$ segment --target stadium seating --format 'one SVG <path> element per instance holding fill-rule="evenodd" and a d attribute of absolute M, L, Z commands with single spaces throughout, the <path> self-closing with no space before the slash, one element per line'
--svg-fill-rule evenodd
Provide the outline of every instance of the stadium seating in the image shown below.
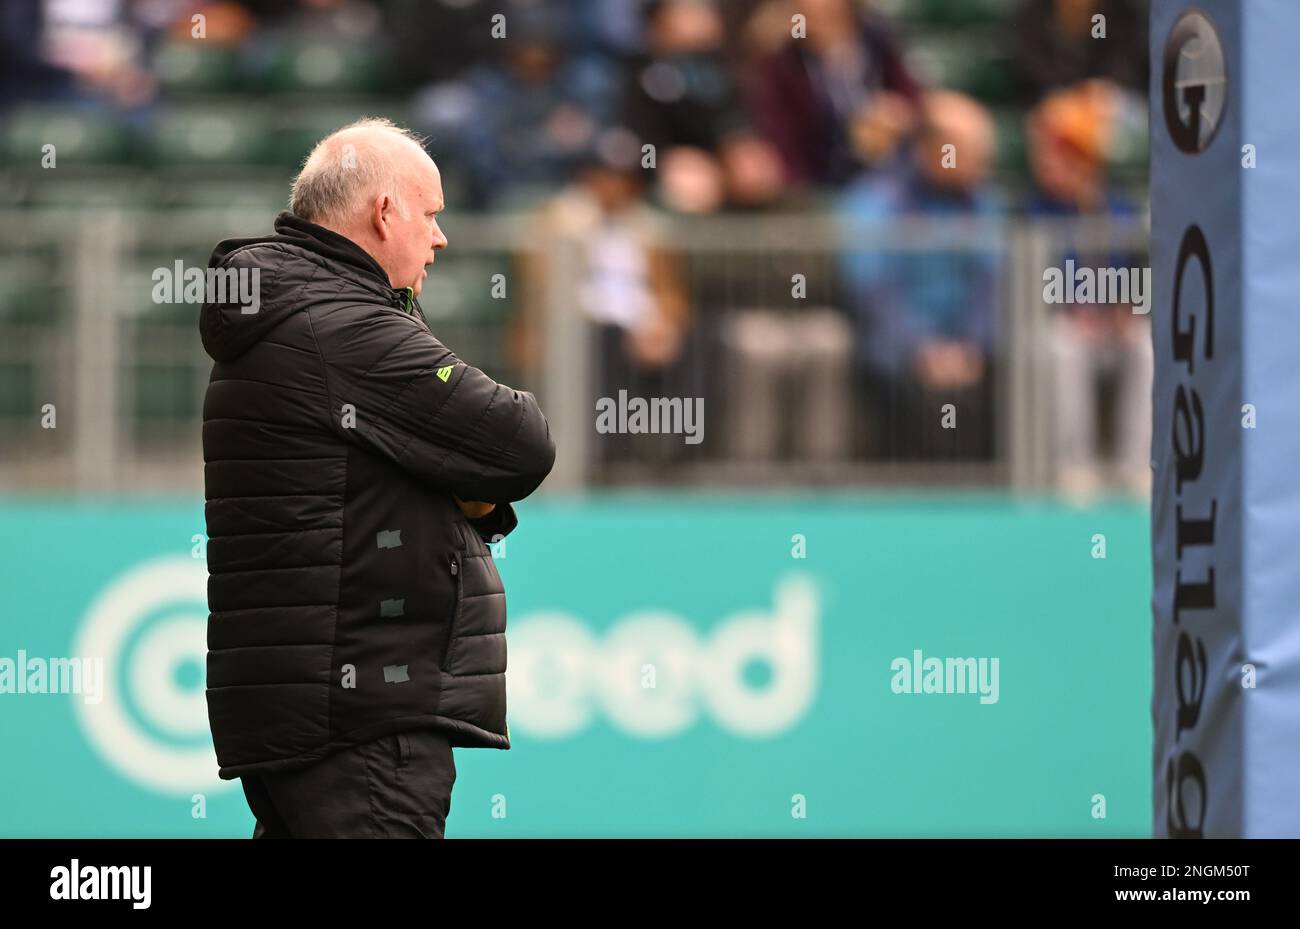
<path fill-rule="evenodd" d="M 53 145 L 54 164 L 57 168 L 120 164 L 129 160 L 132 153 L 130 132 L 125 124 L 108 112 L 87 107 L 46 105 L 25 105 L 7 117 L 0 138 L 0 155 L 7 165 L 17 168 L 41 168 L 47 145 Z"/>

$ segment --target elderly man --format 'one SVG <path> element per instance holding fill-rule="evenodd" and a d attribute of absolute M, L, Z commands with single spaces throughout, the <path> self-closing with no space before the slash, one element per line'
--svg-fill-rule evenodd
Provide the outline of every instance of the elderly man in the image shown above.
<path fill-rule="evenodd" d="M 925 217 L 928 225 L 923 247 L 899 251 L 880 247 L 850 248 L 841 263 L 849 305 L 858 322 L 858 357 L 866 385 L 874 393 L 879 432 L 877 451 L 889 459 L 942 458 L 987 459 L 993 447 L 992 400 L 1000 239 L 1000 202 L 987 182 L 996 148 L 995 128 L 986 110 L 973 99 L 950 91 L 928 91 L 922 98 L 920 121 L 909 159 L 890 170 L 865 176 L 849 188 L 840 204 L 850 243 L 858 227 L 891 234 L 901 217 Z"/>
<path fill-rule="evenodd" d="M 341 129 L 317 144 L 293 185 L 290 209 L 276 217 L 274 235 L 220 242 L 209 266 L 253 282 L 259 298 L 251 304 L 209 299 L 199 320 L 203 346 L 215 361 L 205 399 L 203 433 L 209 578 L 207 695 L 209 718 L 222 779 L 239 778 L 257 822 L 254 837 L 442 836 L 455 776 L 452 746 L 508 749 L 504 589 L 486 543 L 516 527 L 512 503 L 532 494 L 552 468 L 555 452 L 547 423 L 533 395 L 499 384 L 452 353 L 431 332 L 416 299 L 437 251 L 448 245 L 436 219 L 444 204 L 438 169 L 412 135 L 385 120 L 371 119 Z"/>

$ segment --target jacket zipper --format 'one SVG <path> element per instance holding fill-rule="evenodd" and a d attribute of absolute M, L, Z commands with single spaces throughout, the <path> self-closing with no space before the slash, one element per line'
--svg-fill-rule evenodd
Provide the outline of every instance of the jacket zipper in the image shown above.
<path fill-rule="evenodd" d="M 456 580 L 455 602 L 453 607 L 453 611 L 448 623 L 448 637 L 442 660 L 442 667 L 445 671 L 450 655 L 450 651 L 455 639 L 457 623 L 461 609 L 462 598 L 460 570 L 457 554 L 452 554 L 449 558 L 449 567 L 450 573 Z"/>

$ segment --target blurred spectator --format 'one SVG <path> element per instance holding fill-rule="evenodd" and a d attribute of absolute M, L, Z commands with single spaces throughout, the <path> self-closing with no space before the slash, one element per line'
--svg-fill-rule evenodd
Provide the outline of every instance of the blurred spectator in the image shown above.
<path fill-rule="evenodd" d="M 393 51 L 394 70 L 401 87 L 417 88 L 458 77 L 471 68 L 493 57 L 494 45 L 491 16 L 503 10 L 501 0 L 388 0 L 384 12 L 386 39 Z"/>
<path fill-rule="evenodd" d="M 0 6 L 0 108 L 24 101 L 59 102 L 108 105 L 125 111 L 149 104 L 156 92 L 156 82 L 145 66 L 143 25 L 132 17 L 131 6 L 123 0 L 81 0 L 75 3 L 52 3 L 41 0 L 5 0 Z"/>
<path fill-rule="evenodd" d="M 11 105 L 23 100 L 56 99 L 70 94 L 73 89 L 73 76 L 69 70 L 50 61 L 43 52 L 41 39 L 45 32 L 45 13 L 43 0 L 12 0 L 0 5 L 0 106 Z"/>
<path fill-rule="evenodd" d="M 629 58 L 644 51 L 645 43 L 642 8 L 645 0 L 570 0 L 575 47 L 587 51 L 594 51 L 621 59 Z"/>
<path fill-rule="evenodd" d="M 577 311 L 587 316 L 594 330 L 597 397 L 616 397 L 621 388 L 638 397 L 682 396 L 673 381 L 674 368 L 684 348 L 689 320 L 689 307 L 677 258 L 663 249 L 663 218 L 644 201 L 644 178 L 634 144 L 610 145 L 588 154 L 573 183 L 539 209 L 535 217 L 537 242 L 577 241 L 581 256 L 574 287 Z M 511 359 L 518 370 L 537 373 L 544 359 L 546 319 L 542 316 L 551 294 L 554 255 L 535 250 L 522 255 L 525 301 L 511 333 Z M 680 435 L 601 435 L 599 445 L 607 460 L 668 455 L 683 445 Z"/>
<path fill-rule="evenodd" d="M 147 14 L 154 25 L 167 31 L 174 38 L 188 39 L 201 34 L 203 41 L 224 45 L 236 46 L 256 37 L 266 23 L 278 21 L 292 16 L 297 7 L 267 0 L 202 0 L 196 3 L 185 0 L 159 0 L 153 3 L 139 3 L 136 8 L 142 17 Z"/>
<path fill-rule="evenodd" d="M 864 164 L 877 164 L 887 159 L 912 122 L 920 88 L 904 66 L 901 48 L 880 18 L 859 15 L 851 0 L 773 0 L 775 6 L 760 8 L 754 15 L 767 31 L 779 24 L 784 34 L 779 46 L 756 61 L 749 78 L 748 105 L 760 130 L 778 148 L 788 182 L 799 188 L 842 185 L 858 174 Z M 791 37 L 791 16 L 796 12 L 806 16 L 806 38 Z M 782 9 L 785 15 L 771 15 L 771 9 Z"/>
<path fill-rule="evenodd" d="M 769 462 L 779 458 L 786 430 L 793 456 L 800 461 L 834 462 L 846 459 L 852 453 L 852 329 L 841 311 L 823 305 L 802 310 L 736 309 L 724 318 L 721 330 L 726 411 L 726 448 L 728 457 L 741 462 Z"/>
<path fill-rule="evenodd" d="M 985 458 L 992 452 L 990 400 L 999 255 L 998 206 L 986 183 L 995 149 L 994 125 L 986 111 L 972 99 L 947 91 L 930 91 L 924 96 L 921 125 L 908 163 L 885 173 L 866 176 L 850 188 L 840 206 L 845 221 L 900 235 L 898 221 L 910 216 L 935 220 L 921 229 L 928 239 L 922 247 L 887 253 L 874 244 L 863 250 L 849 246 L 843 258 L 848 300 L 858 321 L 859 354 L 869 390 L 883 408 L 877 411 L 884 453 L 891 458 L 950 456 Z M 969 234 L 944 248 L 948 219 L 966 219 Z M 950 402 L 956 408 L 956 428 L 945 428 L 941 408 Z"/>
<path fill-rule="evenodd" d="M 725 202 L 728 209 L 735 212 L 762 210 L 775 204 L 783 195 L 782 169 L 779 158 L 771 144 L 755 135 L 740 132 L 731 136 L 722 143 L 719 153 L 725 187 Z"/>
<path fill-rule="evenodd" d="M 1009 31 L 1010 48 L 1021 96 L 1028 103 L 1033 103 L 1055 90 L 1065 88 L 1090 78 L 1104 78 L 1129 91 L 1145 95 L 1148 72 L 1148 53 L 1145 5 L 1129 0 L 1023 0 Z M 1094 37 L 1094 31 L 1104 27 L 1104 37 Z M 1105 21 L 1094 21 L 1100 15 Z"/>
<path fill-rule="evenodd" d="M 626 78 L 621 118 L 642 144 L 654 145 L 660 199 L 669 207 L 680 212 L 714 212 L 729 198 L 749 207 L 773 200 L 780 188 L 779 164 L 773 148 L 755 136 L 745 118 L 723 56 L 724 37 L 723 22 L 716 7 L 705 0 L 651 0 L 645 7 L 647 53 L 632 62 Z"/>
<path fill-rule="evenodd" d="M 415 122 L 428 134 L 437 156 L 466 177 L 466 206 L 472 209 L 501 206 L 514 197 L 531 198 L 534 194 L 557 189 L 567 180 L 581 154 L 597 143 L 597 130 L 608 122 L 617 89 L 600 56 L 571 55 L 566 51 L 565 14 L 540 5 L 524 6 L 508 20 L 507 37 L 492 42 L 501 59 L 474 67 L 461 78 L 428 87 L 415 101 Z"/>
<path fill-rule="evenodd" d="M 770 0 L 716 0 L 728 39 L 724 45 L 723 52 L 734 75 L 741 75 L 756 60 L 776 51 L 790 35 L 789 3 L 774 3 Z"/>
<path fill-rule="evenodd" d="M 499 44 L 521 36 L 516 27 L 528 32 L 539 15 L 554 24 L 552 35 L 562 43 L 567 53 L 590 63 L 597 59 L 608 59 L 608 73 L 613 74 L 617 60 L 639 53 L 642 47 L 641 0 L 566 0 L 562 3 L 539 0 L 386 0 L 384 7 L 385 32 L 392 47 L 396 74 L 403 87 L 418 88 L 460 77 L 474 67 L 498 60 Z M 504 38 L 493 37 L 498 21 L 505 30 Z"/>
<path fill-rule="evenodd" d="M 1153 358 L 1149 318 L 1133 314 L 1130 304 L 1070 303 L 1059 306 L 1048 329 L 1054 386 L 1054 434 L 1058 484 L 1068 496 L 1087 498 L 1103 484 L 1098 451 L 1098 393 L 1100 376 L 1107 373 L 1116 379 L 1115 422 L 1115 455 L 1119 482 L 1137 495 L 1148 493 Z M 1112 96 L 1104 85 L 1088 84 L 1049 96 L 1028 119 L 1030 158 L 1036 191 L 1028 206 L 1029 215 L 1043 217 L 1131 218 L 1137 214 L 1136 207 L 1106 184 L 1106 151 L 1114 109 Z M 1061 266 L 1135 268 L 1146 265 L 1141 256 L 1114 250 L 1084 252 L 1071 248 L 1059 257 Z"/>

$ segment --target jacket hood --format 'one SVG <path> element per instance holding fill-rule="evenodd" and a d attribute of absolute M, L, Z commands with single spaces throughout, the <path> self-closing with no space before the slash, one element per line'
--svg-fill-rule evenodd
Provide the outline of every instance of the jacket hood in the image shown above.
<path fill-rule="evenodd" d="M 199 329 L 206 354 L 218 362 L 235 360 L 291 315 L 320 302 L 352 301 L 390 306 L 423 316 L 410 288 L 393 288 L 377 261 L 353 241 L 337 233 L 285 211 L 276 216 L 273 235 L 222 240 L 214 249 L 209 260 L 204 302 L 200 314 Z"/>

